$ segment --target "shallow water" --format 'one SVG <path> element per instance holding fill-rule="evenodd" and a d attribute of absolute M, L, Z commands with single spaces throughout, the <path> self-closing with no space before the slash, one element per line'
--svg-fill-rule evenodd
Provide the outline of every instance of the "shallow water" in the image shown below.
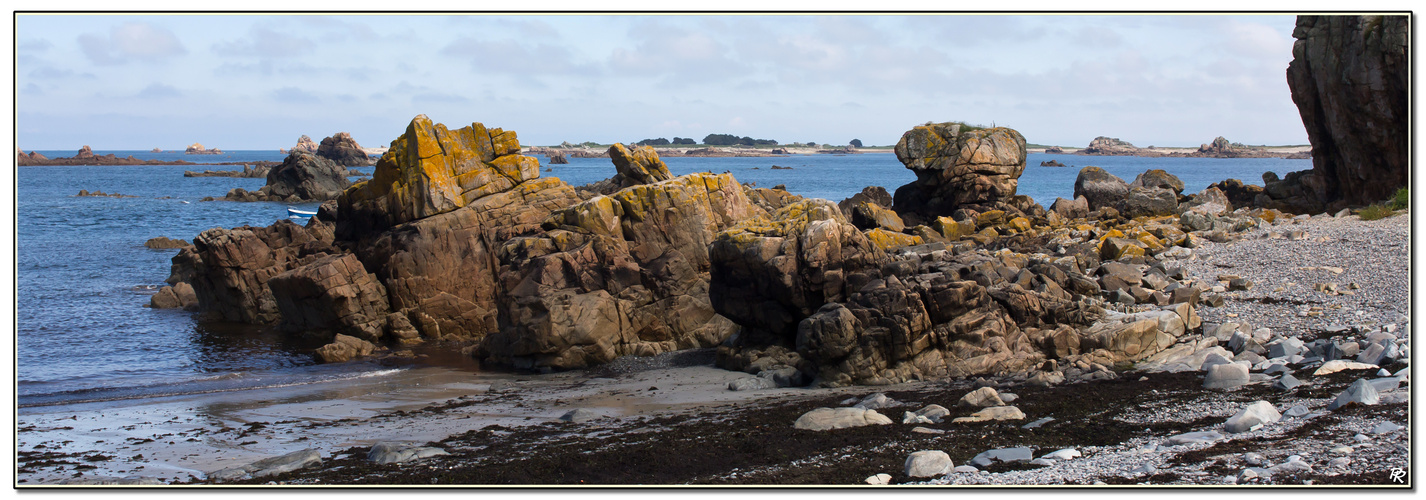
<path fill-rule="evenodd" d="M 21 407 L 92 401 L 115 401 L 272 387 L 348 378 L 390 368 L 365 362 L 320 367 L 312 362 L 309 346 L 248 325 L 196 324 L 191 313 L 175 310 L 152 310 L 142 307 L 168 276 L 174 250 L 149 250 L 142 243 L 156 235 L 189 240 L 206 228 L 269 224 L 286 217 L 286 203 L 199 202 L 205 196 L 220 197 L 235 186 L 254 191 L 265 183 L 263 179 L 181 177 L 184 170 L 239 169 L 243 166 L 188 165 L 184 166 L 77 166 L 17 168 L 17 388 Z M 915 179 L 889 152 L 854 155 L 817 155 L 752 158 L 665 158 L 675 176 L 698 171 L 731 172 L 742 182 L 769 188 L 782 183 L 792 193 L 838 201 L 872 184 L 892 190 Z M 1129 181 L 1145 169 L 1162 168 L 1180 177 L 1192 193 L 1226 177 L 1260 185 L 1263 171 L 1281 174 L 1312 167 L 1310 160 L 1099 157 L 1031 154 L 1018 190 L 1047 206 L 1057 197 L 1070 198 L 1079 168 L 1094 164 Z M 609 159 L 571 159 L 569 164 L 544 166 L 540 175 L 559 178 L 577 187 L 615 174 Z M 98 151 L 94 154 L 195 161 L 280 161 L 284 155 L 270 151 L 236 151 L 214 157 L 131 151 Z M 131 198 L 74 197 L 80 189 L 136 196 Z M 1053 158 L 1073 168 L 1038 167 Z M 41 151 L 48 157 L 73 156 L 73 151 Z M 294 206 L 313 210 L 311 203 Z M 772 170 L 773 165 L 792 168 Z"/>

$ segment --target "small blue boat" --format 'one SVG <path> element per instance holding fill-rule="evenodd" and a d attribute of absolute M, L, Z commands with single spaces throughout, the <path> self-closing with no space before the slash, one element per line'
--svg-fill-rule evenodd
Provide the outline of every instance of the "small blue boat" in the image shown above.
<path fill-rule="evenodd" d="M 287 210 L 290 218 L 309 218 L 315 216 L 317 212 L 315 211 L 309 211 L 299 210 L 294 208 L 288 207 Z"/>

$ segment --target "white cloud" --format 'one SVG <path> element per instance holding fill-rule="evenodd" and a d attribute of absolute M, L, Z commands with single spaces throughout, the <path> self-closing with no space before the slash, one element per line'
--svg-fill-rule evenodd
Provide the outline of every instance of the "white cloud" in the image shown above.
<path fill-rule="evenodd" d="M 114 27 L 107 37 L 90 34 L 80 35 L 77 39 L 82 51 L 91 62 L 102 65 L 114 65 L 123 64 L 133 60 L 150 62 L 184 54 L 186 50 L 175 35 L 166 29 L 153 26 L 147 23 L 131 22 Z"/>
<path fill-rule="evenodd" d="M 268 58 L 289 58 L 301 56 L 312 52 L 316 47 L 316 43 L 305 37 L 292 35 L 263 27 L 254 26 L 246 38 L 220 42 L 213 45 L 212 50 L 219 55 Z"/>
<path fill-rule="evenodd" d="M 136 94 L 136 97 L 145 99 L 168 98 L 179 97 L 183 94 L 179 90 L 172 86 L 160 83 L 152 83 Z"/>
<path fill-rule="evenodd" d="M 526 75 L 596 75 L 599 69 L 593 65 L 576 63 L 572 52 L 564 47 L 543 43 L 529 45 L 512 39 L 500 40 L 487 40 L 470 37 L 462 37 L 448 44 L 438 52 L 442 55 L 457 58 L 468 62 L 475 71 L 482 73 L 496 73 Z"/>
<path fill-rule="evenodd" d="M 301 89 L 294 87 L 288 86 L 276 89 L 270 94 L 274 99 L 280 102 L 291 103 L 304 103 L 315 102 L 320 100 L 316 95 Z"/>

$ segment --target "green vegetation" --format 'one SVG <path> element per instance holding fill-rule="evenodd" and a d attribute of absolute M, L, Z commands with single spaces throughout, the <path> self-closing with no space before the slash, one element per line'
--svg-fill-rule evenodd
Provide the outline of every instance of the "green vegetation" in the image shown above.
<path fill-rule="evenodd" d="M 1358 214 L 1361 220 L 1368 221 L 1380 219 L 1394 215 L 1396 213 L 1390 208 L 1381 204 L 1373 204 L 1361 210 Z"/>
<path fill-rule="evenodd" d="M 766 139 L 755 139 L 748 137 L 738 137 L 734 135 L 726 134 L 710 134 L 703 139 L 703 143 L 708 145 L 715 146 L 745 145 L 750 146 L 777 145 L 778 141 Z"/>
<path fill-rule="evenodd" d="M 671 144 L 669 140 L 664 138 L 659 138 L 655 139 L 646 139 L 636 142 L 635 145 L 644 146 L 642 145 L 655 146 L 660 146 L 667 145 Z"/>
<path fill-rule="evenodd" d="M 1408 188 L 1400 188 L 1395 194 L 1389 205 L 1392 210 L 1400 210 L 1408 208 L 1409 204 L 1409 192 Z"/>
<path fill-rule="evenodd" d="M 849 145 L 850 145 L 857 148 L 862 148 L 863 146 L 863 142 L 858 139 L 853 138 L 850 142 L 849 140 Z"/>

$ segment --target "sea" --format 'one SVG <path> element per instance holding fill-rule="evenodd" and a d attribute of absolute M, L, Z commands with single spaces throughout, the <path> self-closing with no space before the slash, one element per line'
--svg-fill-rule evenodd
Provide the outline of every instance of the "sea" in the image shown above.
<path fill-rule="evenodd" d="M 241 164 L 169 166 L 30 166 L 15 169 L 16 299 L 15 363 L 18 412 L 53 411 L 57 406 L 101 404 L 196 394 L 259 390 L 385 376 L 403 368 L 364 361 L 327 365 L 314 363 L 311 346 L 251 325 L 199 323 L 192 312 L 144 308 L 168 276 L 175 250 L 150 250 L 143 242 L 158 235 L 191 241 L 198 233 L 214 227 L 264 226 L 288 217 L 286 203 L 199 201 L 208 196 L 220 198 L 233 188 L 259 189 L 265 179 L 182 176 L 185 170 L 242 170 Z M 730 172 L 741 182 L 767 188 L 782 185 L 793 194 L 839 201 L 873 185 L 892 190 L 915 179 L 889 152 L 850 155 L 802 155 L 749 158 L 664 158 L 673 174 Z M 1263 172 L 1285 173 L 1312 168 L 1311 160 L 1107 157 L 1030 154 L 1018 190 L 1048 207 L 1057 197 L 1072 198 L 1074 180 L 1081 167 L 1095 165 L 1128 181 L 1147 169 L 1163 169 L 1181 178 L 1190 194 L 1228 177 L 1261 186 Z M 186 155 L 180 152 L 94 151 L 98 155 L 212 163 L 280 161 L 286 156 L 275 151 L 232 151 L 222 155 Z M 541 177 L 556 177 L 576 186 L 608 178 L 616 172 L 608 159 L 571 158 L 568 165 L 549 165 L 541 155 Z M 435 353 L 423 362 L 462 364 L 461 356 Z M 80 190 L 122 194 L 130 197 L 76 197 Z M 75 151 L 39 151 L 49 158 L 73 156 Z M 1069 167 L 1039 167 L 1047 160 L 1056 160 Z M 292 205 L 310 211 L 315 203 Z M 374 167 L 354 169 L 370 173 Z"/>

